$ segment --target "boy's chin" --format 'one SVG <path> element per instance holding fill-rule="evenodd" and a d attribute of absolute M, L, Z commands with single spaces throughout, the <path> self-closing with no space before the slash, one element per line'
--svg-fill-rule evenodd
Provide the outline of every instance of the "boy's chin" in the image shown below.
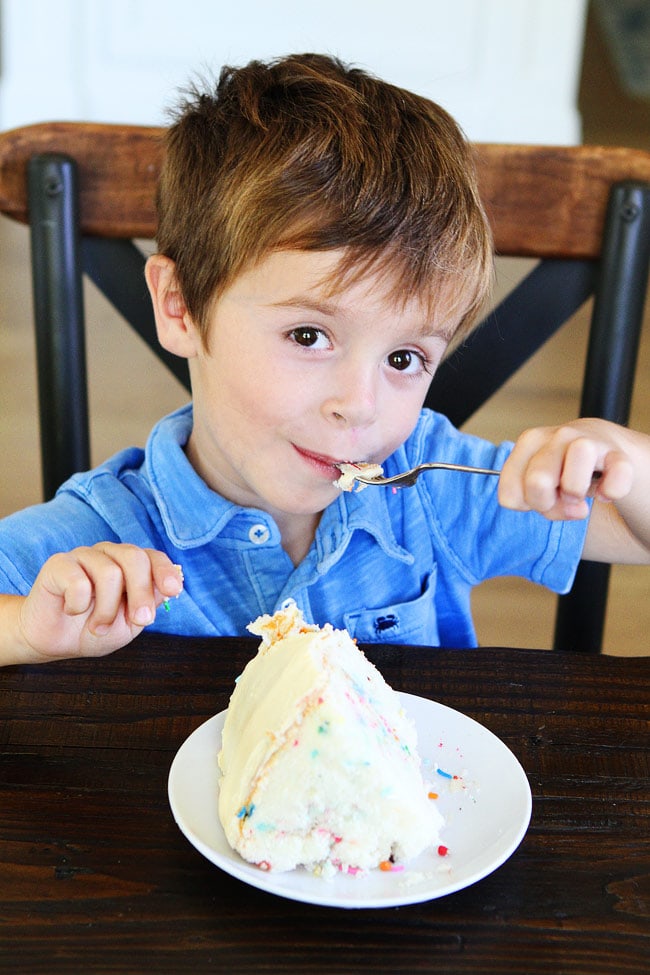
<path fill-rule="evenodd" d="M 318 516 L 333 502 L 341 495 L 341 491 L 332 484 L 331 488 L 324 488 L 320 490 L 307 492 L 301 495 L 293 495 L 284 499 L 280 504 L 275 506 L 286 514 L 296 516 Z"/>

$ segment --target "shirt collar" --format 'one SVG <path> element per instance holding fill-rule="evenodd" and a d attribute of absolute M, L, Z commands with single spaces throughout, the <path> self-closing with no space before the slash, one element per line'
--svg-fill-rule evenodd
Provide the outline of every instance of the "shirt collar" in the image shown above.
<path fill-rule="evenodd" d="M 362 530 L 371 535 L 386 554 L 391 557 L 410 564 L 414 561 L 413 556 L 398 543 L 393 530 L 388 504 L 388 492 L 384 489 L 370 489 L 344 493 L 324 511 L 316 536 L 319 568 L 324 571 L 337 561 L 343 554 L 352 535 L 355 530 Z"/>
<path fill-rule="evenodd" d="M 193 419 L 192 406 L 188 405 L 161 420 L 153 429 L 146 447 L 146 466 L 151 489 L 168 537 L 177 548 L 186 549 L 209 543 L 232 519 L 241 509 L 210 489 L 196 472 L 188 460 L 184 450 L 192 428 Z"/>

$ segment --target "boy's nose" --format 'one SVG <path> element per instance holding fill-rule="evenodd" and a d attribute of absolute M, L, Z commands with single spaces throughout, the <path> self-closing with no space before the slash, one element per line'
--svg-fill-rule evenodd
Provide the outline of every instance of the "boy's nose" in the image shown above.
<path fill-rule="evenodd" d="M 330 397 L 323 403 L 323 411 L 326 416 L 338 424 L 344 424 L 350 427 L 357 427 L 364 426 L 371 422 L 376 417 L 377 401 L 375 384 L 371 377 L 366 376 L 352 375 L 348 374 L 342 378 L 337 394 Z"/>

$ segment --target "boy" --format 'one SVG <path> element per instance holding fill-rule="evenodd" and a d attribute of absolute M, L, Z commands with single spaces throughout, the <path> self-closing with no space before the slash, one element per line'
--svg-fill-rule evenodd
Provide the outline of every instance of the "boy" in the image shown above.
<path fill-rule="evenodd" d="M 359 640 L 470 646 L 476 643 L 468 603 L 472 586 L 491 575 L 520 574 L 560 592 L 569 588 L 580 556 L 603 561 L 650 562 L 650 438 L 605 422 L 584 419 L 555 429 L 536 429 L 500 447 L 460 434 L 441 416 L 420 410 L 432 375 L 447 349 L 467 335 L 490 286 L 492 261 L 489 229 L 479 201 L 468 147 L 456 124 L 439 106 L 323 56 L 304 55 L 222 72 L 216 92 L 192 93 L 168 133 L 166 161 L 159 189 L 159 253 L 149 259 L 146 274 L 162 346 L 189 360 L 194 402 L 156 425 L 144 452 L 132 448 L 64 485 L 54 500 L 9 517 L 0 526 L 0 658 L 5 663 L 104 654 L 128 643 L 145 625 L 180 634 L 239 634 L 251 619 L 293 597 L 309 619 L 346 628 Z M 431 459 L 502 468 L 500 480 L 473 475 L 428 475 L 404 491 L 376 488 L 342 495 L 334 485 L 342 461 L 377 462 L 390 474 Z M 602 471 L 592 508 L 587 500 L 593 472 Z"/>

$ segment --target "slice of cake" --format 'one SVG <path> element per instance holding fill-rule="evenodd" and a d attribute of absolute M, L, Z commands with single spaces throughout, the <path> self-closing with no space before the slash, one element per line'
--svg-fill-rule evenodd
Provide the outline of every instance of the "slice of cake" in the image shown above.
<path fill-rule="evenodd" d="M 258 653 L 246 666 L 233 691 L 226 717 L 219 760 L 220 772 L 219 816 L 229 843 L 243 858 L 265 869 L 284 871 L 302 865 L 318 873 L 351 872 L 375 868 L 392 869 L 438 841 L 443 819 L 428 795 L 421 771 L 414 725 L 405 714 L 398 697 L 345 631 L 307 624 L 292 601 L 273 616 L 262 616 L 248 627 L 263 638 Z"/>
<path fill-rule="evenodd" d="M 349 492 L 354 490 L 358 491 L 362 490 L 368 486 L 367 484 L 358 480 L 359 475 L 372 478 L 381 477 L 383 473 L 383 469 L 381 465 L 372 463 L 359 462 L 357 463 L 342 463 L 338 465 L 342 475 L 333 483 L 342 491 Z"/>

